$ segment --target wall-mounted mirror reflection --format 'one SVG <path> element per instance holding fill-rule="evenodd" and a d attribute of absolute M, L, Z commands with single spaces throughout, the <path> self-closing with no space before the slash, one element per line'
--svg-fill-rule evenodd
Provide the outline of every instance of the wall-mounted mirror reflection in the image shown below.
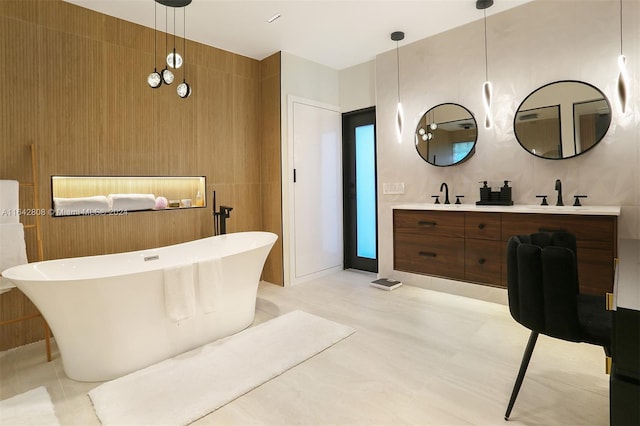
<path fill-rule="evenodd" d="M 471 112 L 463 106 L 452 103 L 444 103 L 429 109 L 421 118 L 416 128 L 415 139 L 415 146 L 420 156 L 428 163 L 437 166 L 448 166 L 464 162 L 474 154 L 477 137 L 477 123 Z"/>
<path fill-rule="evenodd" d="M 569 80 L 550 83 L 537 89 L 525 98 L 517 110 L 514 120 L 514 130 L 517 140 L 524 149 L 536 156 L 549 159 L 561 159 L 573 157 L 589 150 L 603 138 L 609 127 L 612 115 L 609 102 L 604 94 L 597 88 L 587 83 Z"/>

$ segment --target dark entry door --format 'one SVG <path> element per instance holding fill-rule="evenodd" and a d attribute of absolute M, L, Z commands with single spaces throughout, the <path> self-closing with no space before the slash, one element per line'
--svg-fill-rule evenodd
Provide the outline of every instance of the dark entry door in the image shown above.
<path fill-rule="evenodd" d="M 377 215 L 376 150 L 375 107 L 365 109 L 343 114 L 343 147 L 344 211 L 344 267 L 374 272 L 378 271 L 377 252 Z"/>

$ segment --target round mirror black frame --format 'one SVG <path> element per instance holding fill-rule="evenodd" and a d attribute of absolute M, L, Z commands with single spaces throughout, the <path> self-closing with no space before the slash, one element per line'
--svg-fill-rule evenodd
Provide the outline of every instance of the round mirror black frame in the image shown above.
<path fill-rule="evenodd" d="M 454 103 L 443 103 L 433 107 L 424 113 L 417 124 L 415 134 L 415 146 L 418 153 L 423 160 L 432 165 L 440 167 L 446 167 L 463 163 L 474 155 L 478 136 L 477 123 L 473 114 L 464 106 Z M 431 146 L 439 142 L 446 151 L 444 156 L 447 160 L 436 162 L 437 154 L 433 154 Z M 459 117 L 452 117 L 450 112 L 442 111 L 443 108 L 452 108 L 455 107 L 460 108 L 466 115 Z M 455 131 L 462 140 L 452 140 L 448 137 L 444 138 L 445 131 L 448 135 Z M 460 153 L 455 152 L 455 144 L 466 144 Z M 445 117 L 445 121 L 436 122 L 439 113 L 437 108 L 441 108 L 440 117 Z M 463 131 L 471 131 L 465 137 Z"/>
<path fill-rule="evenodd" d="M 612 111 L 611 104 L 605 94 L 598 88 L 592 84 L 576 80 L 561 80 L 545 84 L 531 92 L 521 103 L 515 113 L 513 124 L 514 134 L 521 147 L 530 154 L 542 159 L 561 160 L 575 157 L 589 151 L 603 139 L 609 129 L 612 118 Z M 531 108 L 525 105 L 532 97 L 539 95 L 544 90 L 553 90 L 554 86 L 567 83 L 585 86 L 599 95 L 589 99 L 571 99 L 563 101 L 557 97 L 552 97 L 543 105 Z M 562 105 L 565 105 L 565 109 L 570 107 L 572 112 L 571 129 L 563 129 L 562 111 Z M 582 142 L 583 131 L 575 127 L 582 127 L 582 119 L 590 120 L 588 131 L 584 136 L 594 136 L 586 145 Z M 563 133 L 570 131 L 573 136 L 571 141 L 564 141 Z M 572 146 L 571 155 L 564 155 L 567 146 Z M 576 106 L 586 110 L 591 105 L 588 113 L 578 112 Z M 527 132 L 532 134 L 534 129 L 538 134 L 532 138 Z M 528 128 L 523 127 L 523 122 L 527 122 Z M 603 110 L 605 103 L 608 111 Z M 543 138 L 539 138 L 541 134 L 545 134 Z M 583 145 L 587 146 L 583 150 Z"/>

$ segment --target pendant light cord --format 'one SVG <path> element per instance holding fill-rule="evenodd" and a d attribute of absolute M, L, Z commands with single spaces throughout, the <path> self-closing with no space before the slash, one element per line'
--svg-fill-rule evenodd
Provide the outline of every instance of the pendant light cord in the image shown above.
<path fill-rule="evenodd" d="M 153 60 L 154 64 L 154 70 L 156 69 L 155 66 L 155 60 L 157 60 L 157 2 L 154 1 L 154 56 Z"/>
<path fill-rule="evenodd" d="M 486 13 L 486 9 L 483 9 L 484 19 L 484 37 L 485 57 L 485 81 L 488 81 L 488 59 L 487 38 L 487 30 Z"/>
<path fill-rule="evenodd" d="M 165 8 L 165 52 L 168 48 L 168 13 L 166 5 Z"/>
<path fill-rule="evenodd" d="M 186 60 L 185 62 L 186 54 L 186 7 L 184 7 L 183 10 L 183 82 L 186 81 Z"/>
<path fill-rule="evenodd" d="M 624 54 L 623 53 L 623 23 L 622 4 L 622 0 L 620 0 L 620 55 Z"/>
<path fill-rule="evenodd" d="M 399 91 L 400 83 L 400 79 L 399 72 L 400 74 L 399 55 L 399 41 L 396 41 L 397 47 L 396 45 L 397 61 L 397 92 L 398 102 L 400 102 L 400 89 Z"/>

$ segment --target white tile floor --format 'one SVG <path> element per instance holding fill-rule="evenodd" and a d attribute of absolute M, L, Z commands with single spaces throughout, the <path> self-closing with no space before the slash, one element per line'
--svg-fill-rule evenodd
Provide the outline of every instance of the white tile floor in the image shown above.
<path fill-rule="evenodd" d="M 357 271 L 344 271 L 287 289 L 263 282 L 258 293 L 256 324 L 297 308 L 353 327 L 357 330 L 352 336 L 194 423 L 198 425 L 503 425 L 605 425 L 609 422 L 608 377 L 604 372 L 604 354 L 601 348 L 540 337 L 509 424 L 504 422 L 503 416 L 529 332 L 511 319 L 506 306 L 408 286 L 389 292 L 369 287 L 374 275 Z M 53 400 L 57 416 L 62 425 L 100 425 L 86 392 L 99 384 L 74 382 L 65 377 L 59 356 L 54 344 L 54 361 L 46 363 L 43 341 L 0 353 L 0 400 L 42 385 L 46 386 Z"/>

